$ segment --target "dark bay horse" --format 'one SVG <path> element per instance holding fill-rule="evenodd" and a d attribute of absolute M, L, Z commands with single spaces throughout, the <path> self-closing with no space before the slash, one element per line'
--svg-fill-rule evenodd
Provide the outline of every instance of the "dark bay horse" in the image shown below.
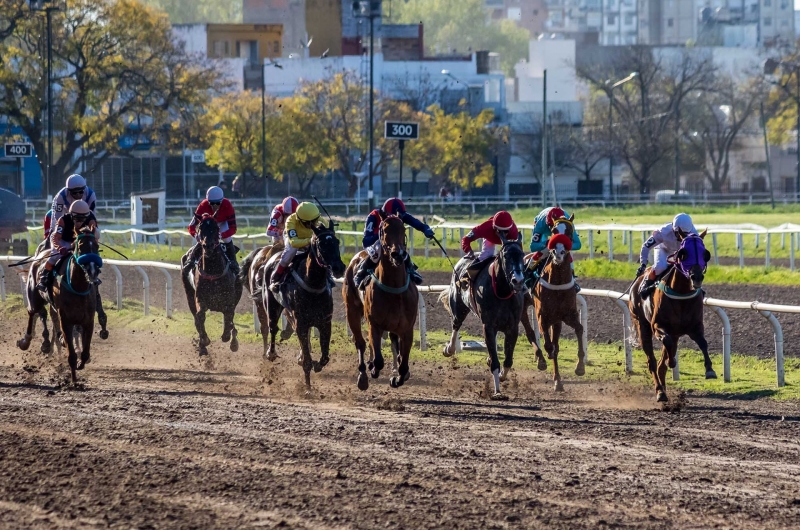
<path fill-rule="evenodd" d="M 76 371 L 84 368 L 90 361 L 91 342 L 94 329 L 94 318 L 96 313 L 98 276 L 102 266 L 102 260 L 98 253 L 99 245 L 91 228 L 82 228 L 76 235 L 74 252 L 67 255 L 55 270 L 56 276 L 51 292 L 50 314 L 61 345 L 68 349 L 68 360 L 73 385 L 77 383 Z M 76 327 L 80 327 L 81 357 L 79 361 L 75 348 L 73 334 Z M 31 327 L 31 320 L 36 319 L 36 314 L 29 311 L 29 331 Z M 29 300 L 34 300 L 31 295 L 29 291 Z"/>
<path fill-rule="evenodd" d="M 335 234 L 334 224 L 331 220 L 327 227 L 316 227 L 307 253 L 298 255 L 278 295 L 262 285 L 262 300 L 256 303 L 262 305 L 262 310 L 258 312 L 264 343 L 264 354 L 268 360 L 273 361 L 278 357 L 275 343 L 280 315 L 285 310 L 296 324 L 296 333 L 301 345 L 301 352 L 297 359 L 304 372 L 306 387 L 310 389 L 310 375 L 312 370 L 318 373 L 329 363 L 329 349 L 332 330 L 333 299 L 331 288 L 328 282 L 328 268 L 336 278 L 341 278 L 345 270 L 345 265 L 340 258 L 340 243 Z M 311 354 L 310 334 L 313 327 L 319 331 L 321 355 L 319 362 L 313 361 Z M 263 275 L 264 283 L 268 282 L 279 260 L 279 253 L 266 263 Z"/>
<path fill-rule="evenodd" d="M 365 251 L 360 253 L 351 261 L 346 271 L 343 292 L 347 320 L 358 354 L 358 388 L 363 391 L 368 389 L 369 383 L 366 371 L 368 366 L 372 378 L 378 378 L 385 363 L 381 351 L 383 333 L 388 331 L 399 373 L 390 379 L 390 387 L 399 388 L 410 378 L 409 359 L 414 337 L 414 327 L 418 311 L 419 295 L 416 285 L 410 281 L 410 271 L 406 270 L 405 261 L 407 250 L 405 225 L 399 217 L 393 215 L 387 217 L 380 225 L 381 258 L 362 297 L 352 278 L 363 259 L 369 259 Z M 366 343 L 361 330 L 361 322 L 365 317 L 368 324 L 371 359 L 365 364 Z"/>
<path fill-rule="evenodd" d="M 473 263 L 468 257 L 462 257 L 456 265 L 451 284 L 439 297 L 452 317 L 452 333 L 450 342 L 444 348 L 444 355 L 448 357 L 454 355 L 459 329 L 471 310 L 482 322 L 485 342 L 489 353 L 487 363 L 493 376 L 494 386 L 493 400 L 504 400 L 508 398 L 501 393 L 500 382 L 504 380 L 513 365 L 513 355 L 519 332 L 519 327 L 524 305 L 524 254 L 521 244 L 522 235 L 515 241 L 503 241 L 501 251 L 490 264 L 478 273 L 467 290 L 461 290 L 458 283 L 466 268 Z M 497 332 L 504 332 L 504 361 L 502 374 L 498 358 L 496 336 Z"/>
<path fill-rule="evenodd" d="M 255 306 L 259 322 L 266 322 L 268 318 L 266 312 L 265 304 L 261 303 L 263 295 L 263 289 L 267 287 L 269 277 L 264 277 L 265 266 L 271 257 L 280 253 L 285 248 L 282 240 L 272 245 L 268 245 L 254 250 L 244 258 L 241 264 L 239 280 L 250 294 Z M 288 340 L 293 334 L 293 330 L 296 326 L 291 312 L 283 311 L 289 323 L 281 333 L 281 341 Z M 266 356 L 267 343 L 265 338 L 264 345 L 264 353 Z"/>
<path fill-rule="evenodd" d="M 703 243 L 706 230 L 699 235 L 686 235 L 681 232 L 678 236 L 682 239 L 680 249 L 669 260 L 672 266 L 659 281 L 653 294 L 644 302 L 639 294 L 639 286 L 647 274 L 637 278 L 630 290 L 629 308 L 633 318 L 633 326 L 639 337 L 648 361 L 648 368 L 653 378 L 658 402 L 668 402 L 666 390 L 666 369 L 676 367 L 678 341 L 681 336 L 688 335 L 699 347 L 703 354 L 707 380 L 716 378 L 708 351 L 708 344 L 704 337 L 703 306 L 703 293 L 701 289 L 710 255 Z M 656 362 L 653 346 L 653 336 L 662 342 L 662 354 L 660 360 Z"/>
<path fill-rule="evenodd" d="M 230 341 L 230 350 L 235 353 L 239 347 L 234 320 L 235 309 L 241 297 L 243 288 L 238 276 L 231 270 L 231 265 L 220 244 L 219 227 L 214 219 L 209 216 L 201 220 L 198 231 L 202 248 L 201 258 L 189 274 L 182 275 L 182 280 L 190 311 L 192 312 L 199 337 L 199 355 L 208 355 L 207 347 L 211 342 L 205 329 L 206 311 L 214 311 L 223 313 L 224 327 L 221 339 L 224 343 Z M 189 255 L 184 255 L 181 261 L 183 266 Z"/>
<path fill-rule="evenodd" d="M 583 341 L 583 330 L 577 305 L 577 294 L 574 287 L 575 283 L 571 267 L 570 253 L 572 245 L 572 225 L 570 220 L 562 219 L 556 221 L 556 226 L 561 225 L 565 230 L 558 232 L 549 239 L 547 261 L 538 281 L 532 290 L 532 294 L 535 310 L 545 349 L 553 363 L 554 390 L 563 392 L 563 388 L 558 365 L 559 340 L 563 323 L 574 329 L 578 342 L 578 360 L 575 370 L 576 375 L 581 376 L 585 375 L 585 366 L 586 346 Z M 536 350 L 540 369 L 542 364 L 546 365 L 540 350 Z"/>

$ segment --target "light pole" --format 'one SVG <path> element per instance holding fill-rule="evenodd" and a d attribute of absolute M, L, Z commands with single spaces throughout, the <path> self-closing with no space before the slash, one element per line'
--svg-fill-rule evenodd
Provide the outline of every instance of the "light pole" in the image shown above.
<path fill-rule="evenodd" d="M 46 79 L 47 84 L 46 91 L 48 143 L 48 150 L 46 160 L 45 184 L 44 189 L 46 197 L 50 197 L 50 184 L 51 170 L 53 155 L 53 116 L 52 93 L 52 12 L 59 11 L 59 7 L 51 5 L 51 0 L 30 0 L 30 6 L 31 10 L 45 13 L 46 17 L 46 34 L 47 46 Z"/>
<path fill-rule="evenodd" d="M 381 17 L 381 8 L 382 0 L 355 0 L 352 5 L 354 17 L 359 18 L 369 18 L 369 24 L 369 124 L 368 128 L 369 134 L 369 156 L 368 165 L 369 169 L 368 194 L 369 206 L 370 210 L 374 209 L 374 172 L 373 168 L 374 156 L 374 22 L 375 18 Z"/>
<path fill-rule="evenodd" d="M 269 195 L 269 190 L 268 177 L 266 165 L 266 102 L 265 98 L 266 88 L 265 78 L 266 76 L 265 71 L 267 66 L 273 66 L 282 70 L 282 66 L 276 62 L 271 62 L 269 63 L 262 63 L 261 68 L 261 131 L 262 171 L 265 182 L 265 193 L 268 199 Z M 245 182 L 242 182 L 242 188 L 243 196 L 246 191 Z"/>
<path fill-rule="evenodd" d="M 638 76 L 638 72 L 633 72 L 627 76 L 627 77 L 612 84 L 610 80 L 606 81 L 606 85 L 610 85 L 608 89 L 609 99 L 609 147 L 611 143 L 613 134 L 613 108 L 614 98 L 613 94 L 614 89 L 632 80 Z M 609 195 L 612 200 L 614 198 L 613 183 L 613 152 L 611 148 L 609 148 L 609 169 L 608 177 L 609 183 Z"/>
<path fill-rule="evenodd" d="M 460 79 L 455 77 L 449 70 L 445 69 L 440 72 L 444 75 L 450 78 L 456 82 L 461 84 L 465 86 L 467 94 L 468 113 L 472 116 L 472 108 L 470 87 L 469 84 Z"/>
<path fill-rule="evenodd" d="M 787 76 L 785 83 L 774 80 L 770 80 L 771 84 L 779 87 L 794 101 L 797 111 L 797 119 L 796 123 L 797 131 L 796 137 L 797 155 L 796 181 L 795 184 L 795 202 L 800 201 L 800 64 L 791 63 L 784 61 L 779 62 L 769 58 L 764 65 L 764 73 L 772 77 L 779 65 L 782 74 Z M 791 80 L 792 73 L 795 79 L 794 95 L 792 89 L 789 85 Z"/>

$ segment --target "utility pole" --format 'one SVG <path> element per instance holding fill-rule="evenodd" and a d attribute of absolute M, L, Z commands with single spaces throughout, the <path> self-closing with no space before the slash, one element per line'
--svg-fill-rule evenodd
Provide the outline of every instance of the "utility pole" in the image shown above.
<path fill-rule="evenodd" d="M 56 6 L 51 5 L 51 0 L 30 0 L 30 9 L 33 11 L 44 11 L 46 20 L 46 43 L 47 49 L 46 72 L 46 98 L 48 142 L 45 170 L 45 180 L 43 190 L 46 196 L 50 197 L 51 176 L 54 156 L 53 147 L 53 106 L 52 102 L 53 98 L 52 93 L 52 13 L 60 9 Z"/>
<path fill-rule="evenodd" d="M 540 186 L 542 207 L 546 207 L 546 188 L 545 184 L 547 173 L 547 99 L 547 70 L 544 68 L 543 75 L 543 111 L 541 132 L 542 136 L 542 149 Z"/>
<path fill-rule="evenodd" d="M 368 198 L 370 210 L 374 209 L 375 204 L 374 193 L 374 79 L 374 20 L 381 17 L 382 0 L 355 0 L 352 5 L 353 15 L 357 18 L 369 18 L 369 124 L 368 128 L 369 138 L 368 183 Z M 366 9 L 363 4 L 367 4 Z"/>
<path fill-rule="evenodd" d="M 266 134 L 265 130 L 266 126 L 265 82 L 265 72 L 266 66 L 262 61 L 261 68 L 261 129 L 262 173 L 265 180 L 265 193 L 268 199 L 269 193 L 269 188 L 267 171 L 266 166 Z M 242 191 L 245 192 L 244 181 L 243 184 Z"/>
<path fill-rule="evenodd" d="M 680 138 L 679 134 L 680 128 L 680 110 L 676 102 L 675 121 L 675 131 L 674 146 L 675 154 L 674 169 L 675 173 L 674 178 L 675 178 L 674 187 L 674 196 L 678 198 L 680 190 L 680 169 L 681 165 L 680 154 Z"/>

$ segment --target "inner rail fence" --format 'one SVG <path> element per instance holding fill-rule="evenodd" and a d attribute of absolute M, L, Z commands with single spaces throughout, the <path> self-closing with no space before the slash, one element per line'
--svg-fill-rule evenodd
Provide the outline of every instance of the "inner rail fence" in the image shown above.
<path fill-rule="evenodd" d="M 777 305 L 758 302 L 735 301 L 706 298 L 704 304 L 712 309 L 722 325 L 723 362 L 723 379 L 727 383 L 732 381 L 731 368 L 731 325 L 725 309 L 755 311 L 772 325 L 775 348 L 776 376 L 777 387 L 785 386 L 784 356 L 783 349 L 784 340 L 782 328 L 774 313 L 800 313 L 800 306 Z M 165 311 L 168 318 L 173 316 L 173 283 L 170 271 L 180 271 L 181 267 L 177 264 L 151 261 L 130 261 L 105 259 L 104 264 L 108 265 L 114 274 L 115 282 L 116 305 L 118 310 L 122 309 L 123 299 L 123 277 L 119 267 L 134 268 L 142 280 L 142 299 L 144 315 L 150 315 L 150 279 L 145 267 L 158 269 L 163 275 L 166 282 Z M 633 344 L 631 315 L 627 305 L 628 294 L 609 290 L 591 289 L 582 289 L 581 294 L 577 295 L 581 320 L 584 330 L 583 335 L 584 343 L 588 345 L 588 308 L 585 297 L 599 297 L 614 300 L 622 314 L 622 332 L 626 373 L 633 372 Z M 424 352 L 427 348 L 427 310 L 423 296 L 419 296 L 418 321 L 420 338 L 419 347 Z M 0 264 L 0 300 L 6 302 L 6 277 L 5 268 Z M 441 293 L 449 287 L 445 285 L 425 285 L 418 288 L 421 293 Z M 27 269 L 17 269 L 21 290 L 24 298 L 26 291 Z M 26 258 L 26 256 L 0 256 L 0 262 L 15 262 Z M 253 307 L 254 329 L 258 334 L 260 329 L 254 303 Z M 680 380 L 679 368 L 677 364 L 673 370 L 673 380 Z M 534 324 L 534 329 L 538 342 L 540 332 Z M 460 350 L 461 341 L 457 340 L 457 349 Z M 529 317 L 534 321 L 532 308 Z"/>
<path fill-rule="evenodd" d="M 764 267 L 772 266 L 772 248 L 776 239 L 780 239 L 780 249 L 788 252 L 788 264 L 791 271 L 796 271 L 796 256 L 800 248 L 800 224 L 787 223 L 770 228 L 750 223 L 732 225 L 709 225 L 698 230 L 707 228 L 711 243 L 712 264 L 720 264 L 719 235 L 733 235 L 740 269 L 745 267 L 746 250 L 748 246 L 751 254 L 764 245 Z M 609 261 L 615 261 L 615 256 L 624 257 L 627 253 L 627 263 L 638 261 L 639 248 L 659 225 L 641 224 L 632 225 L 616 224 L 587 224 L 577 223 L 576 228 L 584 243 L 583 249 L 575 253 L 592 259 L 599 254 Z M 183 251 L 193 244 L 193 240 L 185 230 L 176 228 L 158 230 L 130 227 L 103 228 L 100 233 L 112 237 L 123 236 L 130 241 L 135 251 L 140 244 L 146 250 L 149 244 L 158 248 L 165 246 L 170 250 L 179 246 Z M 473 228 L 470 224 L 446 222 L 434 215 L 431 220 L 445 249 L 450 248 L 463 255 L 459 241 Z M 364 232 L 357 230 L 359 221 L 341 221 L 345 225 L 350 224 L 351 230 L 337 230 L 341 243 L 341 251 L 345 254 L 351 247 L 354 254 L 362 250 L 361 240 Z M 420 244 L 426 258 L 440 251 L 432 243 L 409 227 L 408 232 L 409 248 L 413 256 Z M 256 234 L 240 234 L 233 237 L 244 250 L 249 243 L 253 250 L 264 244 L 269 244 L 271 239 L 264 232 Z M 41 238 L 42 226 L 33 226 L 25 234 L 16 234 L 16 238 L 26 238 L 29 245 L 36 245 Z M 530 239 L 534 225 L 520 224 L 524 243 Z M 248 228 L 252 221 L 263 221 L 266 226 L 267 217 L 246 216 Z M 620 240 L 627 252 L 620 256 L 614 252 Z M 746 244 L 746 240 L 754 242 L 752 246 Z M 182 223 L 174 226 L 187 226 Z"/>

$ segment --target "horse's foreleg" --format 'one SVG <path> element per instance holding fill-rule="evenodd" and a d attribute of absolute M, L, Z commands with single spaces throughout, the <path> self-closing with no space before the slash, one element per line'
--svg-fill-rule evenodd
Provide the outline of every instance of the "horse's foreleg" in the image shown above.
<path fill-rule="evenodd" d="M 361 324 L 363 312 L 354 297 L 358 295 L 354 293 L 349 292 L 345 302 L 345 306 L 347 323 L 353 337 L 353 341 L 357 351 L 358 360 L 357 369 L 359 373 L 357 380 L 357 387 L 363 391 L 367 390 L 369 385 L 369 379 L 366 373 L 365 351 L 367 346 L 363 334 Z"/>
<path fill-rule="evenodd" d="M 551 327 L 551 331 L 552 335 L 551 340 L 553 365 L 554 369 L 554 391 L 562 391 L 564 390 L 560 375 L 558 363 L 559 342 L 562 326 L 562 321 L 554 321 Z"/>
<path fill-rule="evenodd" d="M 23 351 L 27 351 L 31 343 L 32 337 L 35 330 L 36 318 L 40 316 L 34 312 L 29 312 L 28 317 L 28 322 L 26 328 L 25 336 L 21 339 L 17 341 L 17 347 Z"/>
<path fill-rule="evenodd" d="M 451 292 L 449 296 L 449 302 L 452 314 L 452 330 L 450 340 L 444 347 L 443 353 L 445 357 L 451 357 L 457 352 L 457 343 L 459 339 L 459 331 L 470 310 L 460 299 L 460 295 L 456 287 L 451 287 Z"/>
<path fill-rule="evenodd" d="M 390 379 L 390 386 L 394 388 L 400 387 L 410 378 L 409 365 L 410 352 L 413 344 L 414 336 L 413 327 L 411 330 L 398 337 L 397 346 L 398 351 L 397 360 L 398 367 L 397 368 L 398 374 Z"/>
<path fill-rule="evenodd" d="M 268 352 L 269 338 L 270 334 L 269 329 L 269 322 L 267 313 L 261 300 L 255 301 L 256 307 L 256 313 L 258 321 L 259 321 L 263 345 L 263 354 L 265 358 Z"/>
<path fill-rule="evenodd" d="M 42 333 L 42 337 L 43 341 L 41 347 L 41 352 L 45 354 L 51 353 L 52 349 L 52 344 L 50 338 L 50 334 L 47 323 L 47 313 L 46 309 L 42 308 L 38 315 L 42 323 L 43 329 Z"/>
<path fill-rule="evenodd" d="M 76 368 L 80 370 L 84 368 L 86 364 L 89 364 L 91 359 L 90 352 L 90 348 L 94 327 L 93 318 L 92 321 L 83 323 L 81 331 L 81 356 Z"/>
<path fill-rule="evenodd" d="M 531 323 L 528 313 L 528 309 L 531 305 L 526 302 L 521 317 L 521 322 L 527 339 L 529 343 L 534 349 L 537 362 L 537 369 L 541 371 L 546 370 L 546 362 L 543 356 L 539 339 Z"/>
<path fill-rule="evenodd" d="M 329 356 L 331 335 L 331 323 L 329 320 L 319 328 L 319 340 L 321 353 L 320 362 L 314 362 L 314 371 L 319 372 L 328 364 L 330 360 Z"/>
<path fill-rule="evenodd" d="M 372 377 L 374 378 L 378 378 L 382 369 L 384 368 L 384 359 L 381 351 L 382 339 L 382 330 L 370 323 L 369 333 L 370 345 L 372 352 L 372 358 L 368 363 L 368 368 Z"/>
<path fill-rule="evenodd" d="M 206 307 L 200 307 L 194 315 L 195 326 L 199 336 L 199 355 L 208 355 L 207 347 L 211 342 L 206 332 L 205 326 L 206 316 Z"/>
<path fill-rule="evenodd" d="M 501 382 L 506 381 L 513 366 L 513 360 L 514 352 L 519 333 L 517 325 L 506 332 L 504 338 L 504 357 L 503 368 L 500 377 Z"/>
<path fill-rule="evenodd" d="M 237 352 L 239 348 L 238 337 L 238 333 L 236 328 L 234 319 L 235 317 L 235 307 L 231 307 L 229 312 L 225 316 L 226 319 L 229 319 L 230 325 L 231 335 L 230 348 L 231 352 Z"/>
<path fill-rule="evenodd" d="M 484 338 L 488 352 L 487 363 L 493 378 L 493 392 L 489 399 L 496 400 L 504 400 L 508 398 L 501 393 L 500 382 L 500 365 L 497 351 L 496 330 L 492 325 L 484 324 L 483 330 L 484 334 Z"/>
<path fill-rule="evenodd" d="M 99 287 L 96 291 L 96 309 L 98 321 L 101 327 L 101 331 L 99 333 L 99 337 L 104 340 L 108 338 L 109 334 L 107 330 L 107 316 L 102 305 L 102 301 L 100 292 Z"/>
<path fill-rule="evenodd" d="M 704 330 L 702 325 L 692 333 L 689 333 L 689 337 L 695 342 L 701 350 L 703 354 L 706 373 L 705 375 L 706 379 L 716 379 L 717 375 L 713 369 L 711 360 L 708 351 L 708 344 L 704 336 Z"/>
<path fill-rule="evenodd" d="M 233 317 L 235 308 L 231 308 L 226 311 L 223 311 L 223 331 L 220 339 L 223 343 L 227 343 L 231 338 L 231 333 L 233 329 Z"/>
<path fill-rule="evenodd" d="M 675 357 L 671 356 L 674 347 L 677 352 L 677 342 L 676 338 L 668 334 L 662 329 L 658 328 L 654 328 L 654 335 L 662 341 L 662 354 L 657 366 L 657 372 L 658 382 L 662 390 L 658 397 L 658 401 L 667 401 L 666 388 L 666 374 L 670 363 L 670 359 Z"/>
<path fill-rule="evenodd" d="M 270 361 L 275 361 L 278 357 L 276 346 L 276 337 L 279 330 L 278 322 L 283 309 L 281 305 L 272 297 L 271 292 L 267 291 L 270 294 L 265 295 L 267 307 L 269 341 L 269 345 L 266 354 L 266 358 Z M 264 333 L 263 324 L 262 326 L 262 333 Z"/>
<path fill-rule="evenodd" d="M 666 388 L 662 388 L 658 376 L 657 367 L 657 363 L 653 346 L 653 334 L 651 326 L 649 322 L 640 322 L 638 318 L 634 314 L 634 326 L 636 326 L 642 347 L 647 359 L 648 369 L 652 376 L 656 393 L 659 401 L 666 401 Z"/>
<path fill-rule="evenodd" d="M 296 333 L 301 346 L 301 352 L 297 359 L 298 363 L 302 368 L 304 372 L 306 388 L 307 392 L 310 391 L 310 375 L 313 368 L 313 362 L 311 357 L 310 340 L 310 328 L 305 324 L 299 324 L 296 330 Z"/>
<path fill-rule="evenodd" d="M 61 317 L 60 310 L 58 316 L 59 317 L 60 327 L 63 339 L 68 352 L 68 363 L 70 368 L 72 381 L 73 385 L 77 384 L 77 375 L 76 373 L 78 361 L 77 355 L 72 338 L 72 334 L 73 326 L 68 326 L 64 319 Z"/>
<path fill-rule="evenodd" d="M 582 377 L 585 373 L 586 344 L 584 343 L 583 330 L 579 315 L 576 310 L 576 312 L 569 315 L 564 319 L 564 323 L 571 327 L 575 331 L 578 344 L 578 361 L 575 370 L 575 374 Z"/>

